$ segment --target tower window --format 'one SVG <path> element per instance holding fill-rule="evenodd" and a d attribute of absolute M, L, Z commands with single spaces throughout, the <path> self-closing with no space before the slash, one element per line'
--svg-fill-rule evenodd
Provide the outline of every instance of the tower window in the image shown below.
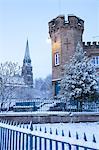
<path fill-rule="evenodd" d="M 55 66 L 59 65 L 60 63 L 60 55 L 58 51 L 56 54 L 55 52 Z"/>
<path fill-rule="evenodd" d="M 92 62 L 93 60 L 93 64 L 95 64 L 95 58 L 94 56 Z"/>
<path fill-rule="evenodd" d="M 93 64 L 96 66 L 98 66 L 99 64 L 99 56 L 94 56 L 92 59 Z"/>
<path fill-rule="evenodd" d="M 96 58 L 96 64 L 99 64 L 99 60 L 97 55 Z"/>

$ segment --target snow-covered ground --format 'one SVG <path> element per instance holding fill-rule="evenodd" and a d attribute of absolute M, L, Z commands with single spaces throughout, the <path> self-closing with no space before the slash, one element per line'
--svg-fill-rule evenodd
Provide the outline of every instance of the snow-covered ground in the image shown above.
<path fill-rule="evenodd" d="M 51 108 L 49 107 L 53 107 L 56 103 L 57 102 L 49 102 L 51 101 L 43 103 L 43 105 L 37 110 L 40 111 L 47 111 Z"/>
<path fill-rule="evenodd" d="M 21 137 L 19 140 L 19 132 L 24 133 L 26 133 L 24 139 L 24 150 L 26 150 L 26 142 L 27 144 L 26 138 L 26 134 L 32 134 L 33 136 L 33 150 L 35 150 L 35 137 L 37 137 L 37 150 L 39 150 L 39 137 L 42 137 L 42 150 L 44 149 L 44 138 L 46 138 L 47 140 L 47 150 L 49 150 L 50 146 L 48 138 L 49 139 L 52 139 L 52 142 L 53 150 L 55 150 L 56 145 L 55 144 L 55 140 L 58 141 L 59 150 L 62 150 L 62 142 L 65 142 L 66 150 L 69 150 L 68 144 L 69 142 L 72 146 L 72 150 L 75 150 L 76 148 L 75 146 L 76 144 L 82 146 L 89 147 L 93 149 L 95 149 L 99 150 L 99 122 L 96 122 L 92 123 L 63 123 L 45 124 L 33 124 L 33 131 L 30 131 L 30 124 L 28 125 L 28 129 L 26 129 L 27 125 L 24 126 L 25 128 L 24 127 L 23 129 L 23 125 L 16 126 L 5 124 L 7 123 L 0 123 L 0 127 L 8 128 L 12 130 L 18 131 L 18 135 L 17 140 L 18 138 L 17 144 L 19 148 L 19 142 L 21 142 L 21 148 L 22 146 L 23 140 L 23 136 L 21 133 Z M 86 135 L 87 141 L 84 140 L 84 132 Z M 95 137 L 96 143 L 93 142 L 93 134 Z M 12 150 L 13 148 L 12 144 L 10 148 L 9 146 L 9 150 Z M 76 133 L 78 133 L 78 141 L 76 138 Z M 62 136 L 62 129 L 64 132 L 64 136 Z M 80 146 L 79 150 L 84 150 L 84 147 L 82 149 Z M 45 133 L 45 126 L 46 128 L 46 132 L 48 133 Z M 12 143 L 13 141 L 13 136 L 11 141 Z M 29 144 L 30 143 L 30 139 L 28 139 Z M 16 141 L 16 135 L 14 140 Z M 28 150 L 30 150 L 30 147 L 28 147 Z M 56 133 L 56 128 L 57 130 L 57 136 Z M 50 132 L 51 130 L 52 134 Z M 68 136 L 70 135 L 71 137 Z"/>
<path fill-rule="evenodd" d="M 69 130 L 71 134 L 72 139 L 73 138 L 76 139 L 76 131 L 78 134 L 78 138 L 83 140 L 84 138 L 84 133 L 86 134 L 87 140 L 87 141 L 92 142 L 93 140 L 93 133 L 95 137 L 97 143 L 99 143 L 99 122 L 94 122 L 96 123 L 63 123 L 47 124 L 35 124 L 33 125 L 35 129 L 37 126 L 38 131 L 39 130 L 41 126 L 43 132 L 46 126 L 47 132 L 50 132 L 50 127 L 52 130 L 52 132 L 55 136 L 56 132 L 56 128 L 58 132 L 58 135 L 62 135 L 62 129 L 64 132 L 64 136 L 68 137 L 69 135 Z"/>
<path fill-rule="evenodd" d="M 78 115 L 95 115 L 93 116 L 99 115 L 99 112 L 69 112 L 55 111 L 43 111 L 39 112 L 41 111 L 37 112 L 36 111 L 34 112 L 16 112 L 10 111 L 6 112 L 8 111 L 2 111 L 4 112 L 0 112 L 0 116 L 42 116 L 51 115 L 64 116 L 71 115 L 69 116 Z"/>

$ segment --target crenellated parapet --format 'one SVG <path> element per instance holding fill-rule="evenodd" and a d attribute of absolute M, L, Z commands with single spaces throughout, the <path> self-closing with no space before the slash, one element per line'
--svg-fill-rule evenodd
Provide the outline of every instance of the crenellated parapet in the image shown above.
<path fill-rule="evenodd" d="M 61 28 L 65 26 L 65 16 L 63 15 L 59 15 L 59 16 L 55 18 L 48 23 L 49 27 L 49 32 L 51 38 L 52 33 L 55 33 L 56 32 Z"/>
<path fill-rule="evenodd" d="M 68 21 L 65 21 L 65 16 L 63 15 L 61 15 L 57 17 L 52 20 L 48 23 L 49 25 L 49 33 L 51 38 L 51 35 L 58 31 L 58 30 L 62 28 L 73 29 L 80 30 L 83 34 L 84 28 L 84 21 L 78 17 L 74 15 L 68 15 Z"/>
<path fill-rule="evenodd" d="M 97 42 L 98 41 L 95 41 L 91 42 L 85 42 L 87 43 L 83 42 L 83 48 L 88 49 L 98 48 L 99 50 L 99 41 Z"/>
<path fill-rule="evenodd" d="M 81 30 L 83 33 L 84 29 L 84 20 L 83 20 L 78 17 L 74 15 L 68 15 L 68 22 L 67 23 L 70 28 L 75 28 L 73 29 Z"/>
<path fill-rule="evenodd" d="M 87 42 L 87 43 L 83 42 L 83 37 L 84 25 L 84 21 L 78 17 L 74 15 L 70 14 L 72 15 L 68 15 L 68 17 L 67 21 L 65 21 L 65 17 L 64 15 L 60 15 L 57 17 L 53 19 L 48 23 L 49 27 L 49 33 L 51 41 L 52 49 L 52 78 L 53 92 L 53 96 L 57 96 L 59 92 L 60 88 L 60 82 L 62 75 L 63 72 L 64 74 L 64 70 L 62 69 L 66 63 L 69 63 L 71 58 L 74 54 L 76 50 L 77 44 L 78 42 L 81 43 L 81 47 L 82 45 L 82 41 L 83 43 L 83 48 L 86 53 L 86 57 L 87 56 L 92 59 L 95 58 L 97 64 L 97 58 L 99 58 L 99 42 L 93 41 L 95 42 Z"/>

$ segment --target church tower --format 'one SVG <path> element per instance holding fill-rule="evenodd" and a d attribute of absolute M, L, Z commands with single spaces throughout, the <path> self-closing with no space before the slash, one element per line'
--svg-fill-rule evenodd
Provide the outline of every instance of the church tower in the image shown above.
<path fill-rule="evenodd" d="M 78 40 L 82 45 L 82 36 L 84 29 L 84 21 L 81 19 L 73 15 L 69 15 L 68 17 L 68 21 L 65 21 L 65 16 L 61 15 L 60 15 L 49 22 L 49 34 L 51 39 L 52 49 L 52 79 L 53 91 L 53 95 L 56 96 L 59 92 L 60 88 L 60 84 L 59 83 L 61 79 L 61 75 L 63 66 L 67 63 L 65 62 L 69 62 L 70 58 L 71 57 L 72 57 L 75 51 Z"/>
<path fill-rule="evenodd" d="M 28 40 L 27 40 L 25 52 L 25 55 L 23 61 L 22 72 L 22 76 L 24 79 L 25 84 L 31 87 L 33 87 L 33 76 L 31 62 L 29 50 L 29 47 Z"/>

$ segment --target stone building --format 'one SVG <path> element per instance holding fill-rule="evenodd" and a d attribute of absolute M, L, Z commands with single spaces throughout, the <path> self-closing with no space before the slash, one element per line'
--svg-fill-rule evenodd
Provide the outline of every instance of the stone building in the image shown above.
<path fill-rule="evenodd" d="M 83 43 L 83 38 L 82 38 L 84 30 L 84 21 L 78 17 L 74 15 L 68 15 L 68 21 L 65 21 L 65 16 L 61 15 L 60 15 L 49 22 L 49 34 L 51 39 L 52 47 L 52 78 L 53 90 L 53 94 L 55 97 L 58 93 L 60 89 L 60 85 L 59 81 L 61 80 L 61 75 L 62 69 L 65 63 L 68 62 L 73 55 L 74 54 L 78 41 L 82 45 L 84 49 L 87 53 L 87 55 L 93 59 L 93 63 L 97 66 L 95 67 L 99 67 L 99 41 L 98 44 L 95 42 L 94 41 L 91 45 L 91 42 L 87 42 L 87 44 L 86 45 L 84 41 Z"/>

